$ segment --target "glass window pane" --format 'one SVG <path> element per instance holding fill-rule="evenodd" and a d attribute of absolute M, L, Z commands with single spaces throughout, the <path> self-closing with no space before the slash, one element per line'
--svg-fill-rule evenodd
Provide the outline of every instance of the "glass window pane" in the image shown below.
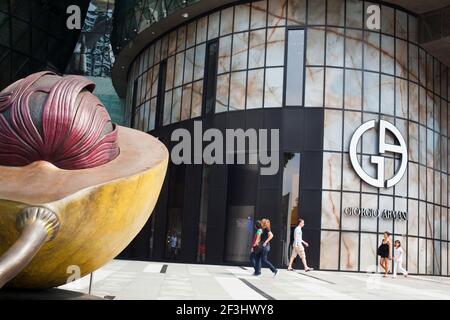
<path fill-rule="evenodd" d="M 334 66 L 343 66 L 344 48 L 344 28 L 327 28 L 327 39 L 326 50 L 327 48 L 326 61 L 327 65 Z"/>
<path fill-rule="evenodd" d="M 288 30 L 288 38 L 286 78 L 286 106 L 299 106 L 303 105 L 303 86 L 304 64 L 304 30 Z"/>
<path fill-rule="evenodd" d="M 265 53 L 265 45 L 266 29 L 251 31 L 250 34 L 250 38 L 249 61 L 249 68 L 255 68 L 264 67 Z"/>
<path fill-rule="evenodd" d="M 215 12 L 217 13 L 214 13 L 209 16 L 208 29 L 208 40 L 218 37 L 219 33 L 219 24 L 220 12 Z"/>
<path fill-rule="evenodd" d="M 342 121 L 343 123 L 342 116 L 342 111 L 325 109 L 324 116 L 324 142 L 323 146 L 324 150 L 335 151 L 342 151 Z"/>
<path fill-rule="evenodd" d="M 307 107 L 323 107 L 323 95 L 324 73 L 324 68 L 310 67 L 305 69 L 305 100 L 304 105 Z"/>
<path fill-rule="evenodd" d="M 192 85 L 193 84 L 188 84 L 183 87 L 182 102 L 181 117 L 181 121 L 185 120 L 190 118 L 191 105 Z"/>
<path fill-rule="evenodd" d="M 326 68 L 325 85 L 326 90 L 325 93 L 325 107 L 338 108 L 342 108 L 343 104 L 343 69 L 333 68 Z"/>
<path fill-rule="evenodd" d="M 379 50 L 380 46 L 380 34 L 373 32 L 365 32 L 364 37 L 364 69 L 374 71 L 379 71 L 379 60 L 380 54 Z"/>
<path fill-rule="evenodd" d="M 345 70 L 345 95 L 344 108 L 349 109 L 357 110 L 361 110 L 362 104 L 361 98 L 362 96 L 362 72 L 357 70 Z"/>
<path fill-rule="evenodd" d="M 363 14 L 362 8 L 363 2 L 359 0 L 347 0 L 346 3 L 347 6 L 346 11 L 346 27 L 362 28 Z"/>
<path fill-rule="evenodd" d="M 247 67 L 248 40 L 248 32 L 243 32 L 245 33 L 233 34 L 232 65 L 232 70 L 239 70 L 246 69 Z"/>
<path fill-rule="evenodd" d="M 264 69 L 259 69 L 253 70 L 248 71 L 247 87 L 247 109 L 262 108 L 263 106 L 263 95 L 264 73 Z"/>
<path fill-rule="evenodd" d="M 201 116 L 202 103 L 203 93 L 203 80 L 199 80 L 201 81 L 193 82 L 192 97 L 191 118 L 197 117 Z"/>
<path fill-rule="evenodd" d="M 251 29 L 255 29 L 262 28 L 266 27 L 267 11 L 267 1 L 256 1 L 258 2 L 253 2 L 251 5 Z"/>
<path fill-rule="evenodd" d="M 196 47 L 195 54 L 194 75 L 194 81 L 197 80 L 201 79 L 204 77 L 204 73 L 205 53 L 205 47 L 206 49 L 205 43 L 201 45 Z"/>
<path fill-rule="evenodd" d="M 328 0 L 327 3 L 327 25 L 338 26 L 344 26 L 345 12 L 345 0 Z"/>
<path fill-rule="evenodd" d="M 267 29 L 267 49 L 266 66 L 282 66 L 284 63 L 284 48 L 285 28 L 273 28 L 271 29 Z"/>
<path fill-rule="evenodd" d="M 308 24 L 311 25 L 324 25 L 325 23 L 325 0 L 315 0 L 313 1 L 308 1 Z"/>
<path fill-rule="evenodd" d="M 197 22 L 197 32 L 196 43 L 198 44 L 202 43 L 206 41 L 207 23 L 207 16 L 200 18 Z"/>
<path fill-rule="evenodd" d="M 358 69 L 362 68 L 363 43 L 362 40 L 362 31 L 356 30 L 348 29 L 346 30 L 345 47 L 345 66 L 348 68 L 358 68 Z"/>
<path fill-rule="evenodd" d="M 184 74 L 184 79 L 183 83 L 187 83 L 192 82 L 193 77 L 194 57 L 194 48 L 190 48 L 192 49 L 187 50 L 185 55 Z"/>
<path fill-rule="evenodd" d="M 232 33 L 233 25 L 233 21 L 234 7 L 230 7 L 221 11 L 220 31 L 220 35 L 224 35 Z"/>
<path fill-rule="evenodd" d="M 229 36 L 221 37 L 219 41 L 219 45 L 218 64 L 218 74 L 220 74 L 231 71 L 230 70 L 231 54 L 231 35 Z"/>
<path fill-rule="evenodd" d="M 370 72 L 364 72 L 364 85 L 363 106 L 365 111 L 375 112 L 378 113 L 379 111 L 379 74 Z"/>
<path fill-rule="evenodd" d="M 286 4 L 287 0 L 268 0 L 268 26 L 281 26 L 285 25 L 286 21 L 286 8 L 287 8 Z"/>
<path fill-rule="evenodd" d="M 196 21 L 194 21 L 187 26 L 187 32 L 186 47 L 189 48 L 195 45 L 196 27 Z"/>
<path fill-rule="evenodd" d="M 324 65 L 324 57 L 325 35 L 325 29 L 321 27 L 309 27 L 307 31 L 307 42 L 306 65 Z"/>
<path fill-rule="evenodd" d="M 287 21 L 288 25 L 302 25 L 306 24 L 306 0 L 288 0 L 288 14 Z"/>
<path fill-rule="evenodd" d="M 246 85 L 246 71 L 241 72 L 234 72 L 231 74 L 230 93 L 230 102 L 229 107 L 230 111 L 235 110 L 241 110 L 245 109 Z"/>
<path fill-rule="evenodd" d="M 173 90 L 172 104 L 171 123 L 175 123 L 180 121 L 181 109 L 182 89 L 181 87 L 178 88 Z"/>
<path fill-rule="evenodd" d="M 265 88 L 264 107 L 282 107 L 283 83 L 283 68 L 266 68 Z"/>
<path fill-rule="evenodd" d="M 250 15 L 249 17 L 250 12 L 250 8 L 248 4 L 244 4 L 242 5 L 238 5 L 235 7 L 234 28 L 234 32 L 244 31 L 249 29 L 249 23 Z"/>
<path fill-rule="evenodd" d="M 394 63 L 394 59 L 395 55 L 394 53 L 395 45 L 394 38 L 389 36 L 383 35 L 381 37 L 381 72 L 386 73 L 393 75 L 395 67 Z"/>
<path fill-rule="evenodd" d="M 221 75 L 220 74 L 217 78 L 217 82 L 216 99 L 215 111 L 216 113 L 223 112 L 228 110 L 229 85 L 229 81 L 230 75 L 229 73 Z"/>

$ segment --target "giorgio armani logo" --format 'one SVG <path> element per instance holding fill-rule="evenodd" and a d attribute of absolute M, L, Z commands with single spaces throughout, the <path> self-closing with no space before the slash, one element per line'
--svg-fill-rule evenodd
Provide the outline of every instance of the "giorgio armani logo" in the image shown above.
<path fill-rule="evenodd" d="M 357 155 L 357 146 L 363 134 L 369 130 L 376 127 L 376 122 L 374 119 L 363 124 L 356 130 L 351 139 L 349 153 L 350 151 L 350 158 L 353 168 L 362 180 L 375 187 L 382 188 L 384 187 L 389 188 L 397 184 L 401 179 L 406 171 L 408 154 L 407 156 L 407 147 L 404 138 L 396 127 L 390 123 L 384 120 L 379 120 L 378 131 L 378 151 L 379 155 L 372 155 L 369 161 L 377 167 L 377 177 L 372 177 L 364 171 L 359 162 Z M 387 152 L 396 153 L 401 155 L 401 162 L 400 166 L 393 177 L 385 177 L 385 172 L 384 168 L 385 162 L 385 155 Z M 394 144 L 386 143 L 386 131 L 391 132 L 398 142 L 400 144 Z"/>

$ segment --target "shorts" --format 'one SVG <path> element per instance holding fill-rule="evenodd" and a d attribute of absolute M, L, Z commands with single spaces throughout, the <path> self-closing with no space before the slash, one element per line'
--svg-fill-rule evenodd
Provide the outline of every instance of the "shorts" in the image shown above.
<path fill-rule="evenodd" d="M 305 259 L 306 256 L 304 246 L 302 245 L 298 245 L 300 246 L 293 246 L 292 255 L 293 256 L 290 256 L 295 258 L 297 255 L 300 256 L 301 259 Z"/>

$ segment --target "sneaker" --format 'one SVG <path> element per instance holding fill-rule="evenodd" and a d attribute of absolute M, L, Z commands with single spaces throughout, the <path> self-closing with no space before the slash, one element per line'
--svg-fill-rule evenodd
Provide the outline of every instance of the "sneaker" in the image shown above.
<path fill-rule="evenodd" d="M 277 276 L 278 270 L 275 270 L 274 274 L 273 275 L 274 278 Z"/>

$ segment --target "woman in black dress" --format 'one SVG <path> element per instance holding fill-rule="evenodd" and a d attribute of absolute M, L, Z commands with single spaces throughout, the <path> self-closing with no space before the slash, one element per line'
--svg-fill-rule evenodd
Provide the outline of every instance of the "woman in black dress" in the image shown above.
<path fill-rule="evenodd" d="M 384 272 L 384 277 L 387 277 L 389 270 L 389 261 L 392 257 L 392 246 L 390 237 L 390 233 L 386 231 L 384 234 L 382 242 L 379 247 L 378 250 L 378 254 L 380 257 L 380 266 L 384 269 L 385 273 Z"/>

